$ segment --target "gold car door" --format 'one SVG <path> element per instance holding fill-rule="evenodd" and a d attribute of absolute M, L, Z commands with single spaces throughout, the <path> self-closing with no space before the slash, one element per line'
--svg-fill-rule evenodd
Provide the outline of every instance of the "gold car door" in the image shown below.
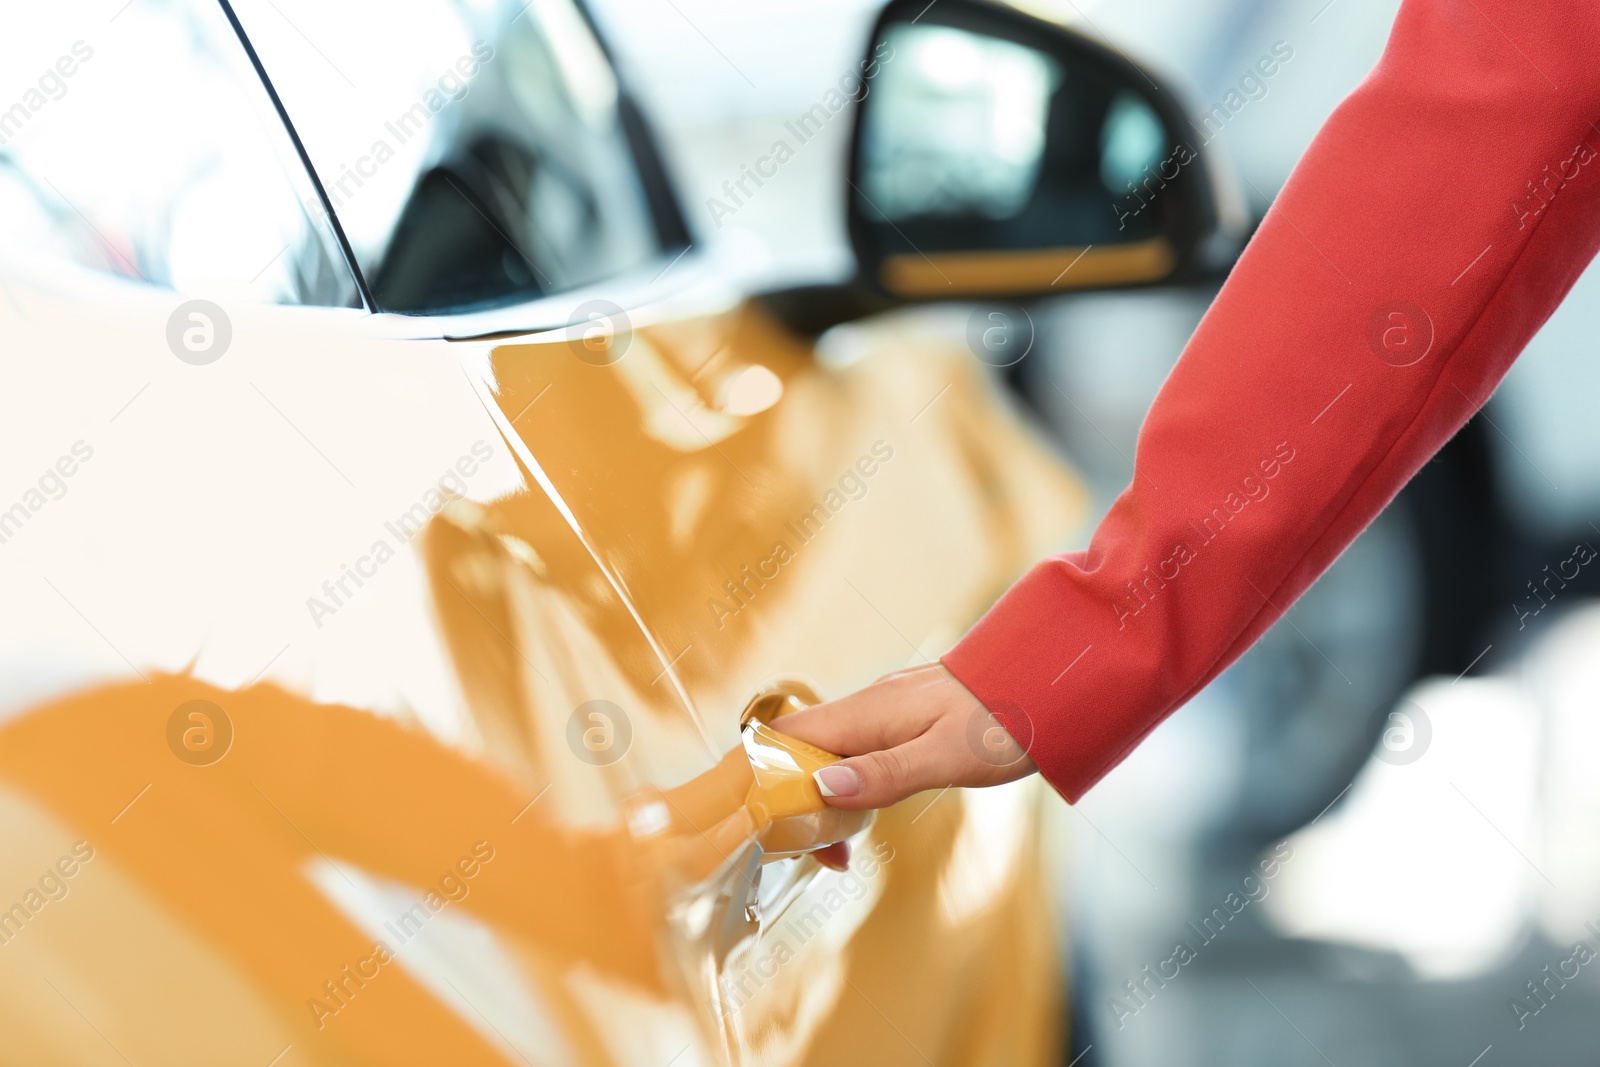
<path fill-rule="evenodd" d="M 87 428 L 94 451 L 65 498 L 7 542 L 5 647 L 84 664 L 58 694 L 12 706 L 0 732 L 4 1061 L 209 1063 L 245 1054 L 310 1063 L 620 1063 L 821 1062 L 866 1050 L 891 1062 L 1045 1062 L 1059 992 L 1029 787 L 918 797 L 857 836 L 855 868 L 839 875 L 796 853 L 851 829 L 810 825 L 817 797 L 740 726 L 753 695 L 767 715 L 938 652 L 1078 507 L 1075 483 L 1007 418 L 966 363 L 903 321 L 862 326 L 858 360 L 830 367 L 753 305 L 675 317 L 665 301 L 609 363 L 563 332 L 501 342 L 409 341 L 359 312 L 235 308 L 228 357 L 200 369 L 172 359 L 159 331 L 171 301 L 157 293 L 98 309 L 13 287 L 26 318 L 12 335 L 43 346 L 57 321 L 80 316 L 71 359 L 11 377 L 35 402 L 7 423 L 30 449 Z M 92 429 L 138 393 L 107 434 Z"/>
<path fill-rule="evenodd" d="M 506 306 L 516 324 L 474 341 L 450 319 L 313 304 L 316 279 L 347 279 L 329 255 L 305 278 L 264 200 L 274 159 L 221 169 L 185 149 L 255 130 L 237 116 L 196 140 L 220 92 L 171 92 L 157 122 L 141 97 L 231 54 L 218 8 L 133 6 L 95 44 L 70 92 L 29 130 L 100 117 L 130 151 L 126 174 L 75 165 L 78 136 L 31 160 L 86 223 L 94 263 L 7 276 L 0 315 L 8 355 L 0 397 L 0 677 L 0 1063 L 535 1063 L 1048 1062 L 1060 1005 L 1030 786 L 920 797 L 865 827 L 824 814 L 804 770 L 828 755 L 791 749 L 762 720 L 939 654 L 1033 556 L 1061 542 L 1082 510 L 1077 482 L 1007 415 L 966 352 L 914 317 L 885 318 L 836 331 L 820 349 L 688 258 L 676 270 L 619 239 L 606 256 L 646 255 L 648 285 L 611 318 L 528 334 L 527 323 L 567 320 L 565 296 Z M 605 88 L 581 25 L 541 2 L 485 57 L 447 21 L 409 38 L 479 72 L 463 107 L 501 112 L 537 71 Z M 163 216 L 188 243 L 166 278 L 113 209 L 191 161 L 184 211 Z M 361 213 L 394 206 L 381 184 L 405 173 L 395 161 L 371 187 L 348 182 L 336 208 L 359 242 Z M 165 287 L 221 250 L 235 286 L 198 300 Z M 479 207 L 437 169 L 412 190 L 456 204 L 444 236 L 458 237 Z M 853 832 L 854 869 L 824 872 L 805 850 Z M 404 262 L 454 283 L 449 247 Z M 416 278 L 371 271 L 377 296 L 399 301 Z M 296 39 L 271 10 L 240 2 L 244 22 Z M 573 290 L 609 260 L 568 248 Z M 158 167 L 141 172 L 133 148 L 164 131 Z M 365 87 L 384 84 L 347 48 L 338 59 Z M 330 123 L 361 112 L 318 106 Z"/>
<path fill-rule="evenodd" d="M 486 358 L 484 390 L 498 421 L 561 517 L 539 500 L 540 519 L 500 506 L 481 519 L 521 547 L 492 546 L 463 573 L 540 574 L 604 634 L 640 628 L 649 647 L 617 660 L 626 684 L 602 698 L 576 691 L 551 710 L 510 675 L 478 704 L 502 713 L 493 730 L 534 781 L 602 775 L 621 800 L 678 783 L 695 760 L 733 750 L 752 693 L 789 695 L 791 706 L 847 691 L 885 672 L 936 657 L 1028 561 L 1071 529 L 1082 503 L 1077 483 L 1006 413 L 969 356 L 911 316 L 860 325 L 829 341 L 849 354 L 828 362 L 755 302 L 712 314 L 644 313 L 654 322 L 634 329 L 625 313 L 558 333 L 549 340 L 495 345 Z M 775 858 L 719 819 L 700 821 L 669 805 L 656 821 L 674 836 L 713 842 L 719 870 L 663 871 L 676 896 L 670 932 L 691 1000 L 708 1013 L 730 1059 L 752 1062 L 816 1062 L 862 1048 L 942 1062 L 1027 1062 L 1049 1054 L 1057 964 L 1036 934 L 1047 923 L 1038 878 L 1037 828 L 1026 787 L 979 796 L 927 796 L 885 814 L 857 845 L 856 869 L 841 876 L 803 858 Z M 484 611 L 459 605 L 447 630 L 460 658 L 494 646 L 491 620 L 515 613 L 509 592 Z M 572 581 L 581 572 L 544 549 L 540 524 L 579 529 L 606 581 Z M 683 708 L 695 726 L 672 735 L 683 756 L 638 752 L 644 736 L 662 746 L 661 708 Z M 537 648 L 548 643 L 533 621 L 526 631 Z M 560 671 L 559 651 L 540 670 Z"/>

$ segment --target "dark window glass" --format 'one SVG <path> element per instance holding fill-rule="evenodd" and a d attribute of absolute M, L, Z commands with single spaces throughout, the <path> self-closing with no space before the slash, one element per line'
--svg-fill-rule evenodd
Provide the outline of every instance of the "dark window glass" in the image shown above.
<path fill-rule="evenodd" d="M 590 27 L 572 1 L 410 0 L 380 5 L 349 0 L 236 0 L 234 5 L 312 159 L 379 307 L 400 312 L 459 310 L 513 303 L 586 285 L 646 264 L 662 249 L 624 127 L 618 81 Z"/>

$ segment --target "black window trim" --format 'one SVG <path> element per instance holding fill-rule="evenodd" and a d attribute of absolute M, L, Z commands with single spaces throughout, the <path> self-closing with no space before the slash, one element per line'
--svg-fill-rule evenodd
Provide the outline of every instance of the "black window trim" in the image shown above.
<path fill-rule="evenodd" d="M 304 169 L 316 193 L 353 277 L 365 309 L 370 312 L 378 310 L 377 306 L 351 245 L 337 216 L 320 177 L 261 60 L 248 37 L 229 0 L 217 0 L 249 59 L 292 143 Z"/>

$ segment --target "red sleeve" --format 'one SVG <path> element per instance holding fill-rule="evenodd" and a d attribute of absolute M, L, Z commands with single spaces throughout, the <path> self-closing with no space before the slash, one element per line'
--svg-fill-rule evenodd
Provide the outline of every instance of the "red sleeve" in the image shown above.
<path fill-rule="evenodd" d="M 1157 397 L 1140 432 L 1133 479 L 1096 531 L 1087 551 L 1046 559 L 1024 576 L 943 661 L 1027 748 L 1048 781 L 1074 802 L 1162 720 L 1243 653 L 1330 564 L 1487 397 L 1596 252 L 1600 223 L 1600 5 L 1590 0 L 1406 0 L 1380 64 L 1333 114 L 1298 166 Z"/>

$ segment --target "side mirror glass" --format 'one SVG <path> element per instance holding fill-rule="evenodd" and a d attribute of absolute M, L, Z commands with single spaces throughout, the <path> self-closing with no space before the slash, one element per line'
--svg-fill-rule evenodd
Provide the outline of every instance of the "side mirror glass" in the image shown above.
<path fill-rule="evenodd" d="M 1134 63 L 1076 32 L 982 0 L 896 1 L 880 17 L 872 48 L 880 69 L 859 109 L 851 157 L 850 232 L 864 276 L 891 296 L 907 299 L 1036 294 L 1057 290 L 1129 286 L 1169 280 L 1189 266 L 1199 245 L 1217 229 L 1219 214 L 1210 178 L 1189 138 L 1187 118 L 1173 96 Z"/>

